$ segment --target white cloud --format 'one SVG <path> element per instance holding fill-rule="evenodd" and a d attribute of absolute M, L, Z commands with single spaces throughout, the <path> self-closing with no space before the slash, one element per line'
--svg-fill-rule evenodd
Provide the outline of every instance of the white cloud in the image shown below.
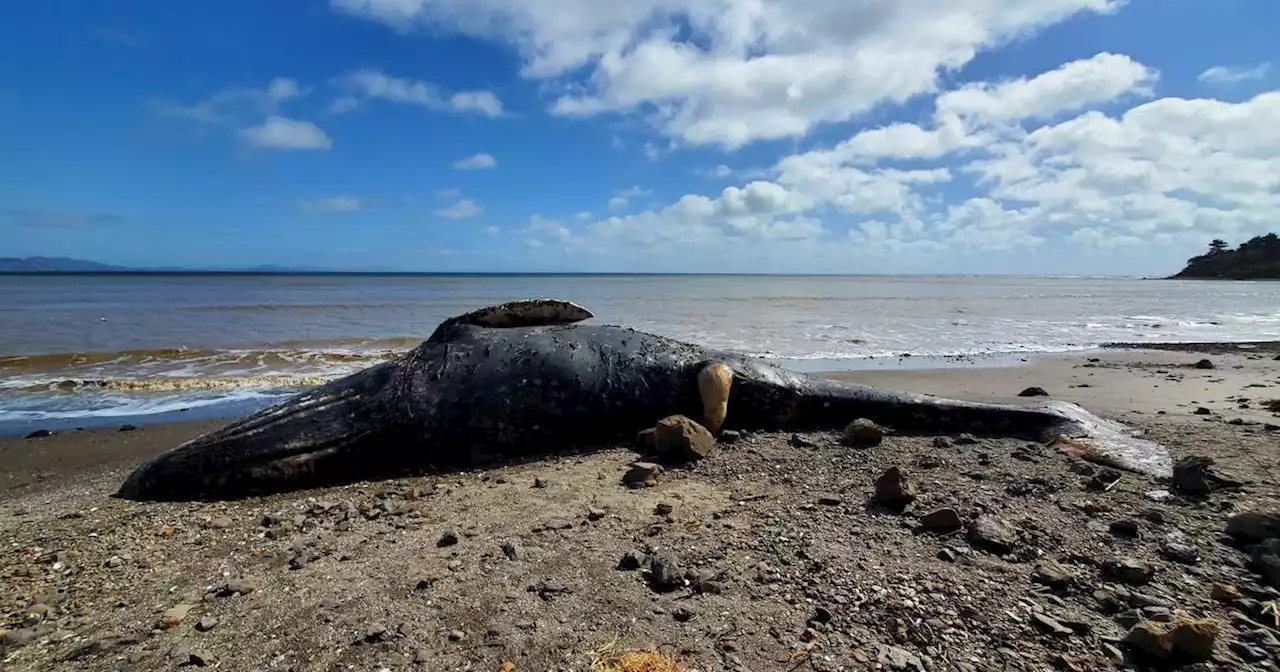
<path fill-rule="evenodd" d="M 651 194 L 651 190 L 642 188 L 638 186 L 631 187 L 617 190 L 614 194 L 607 202 L 608 209 L 612 211 L 616 211 L 624 209 L 628 206 L 631 199 Z"/>
<path fill-rule="evenodd" d="M 499 234 L 501 230 L 498 226 L 489 226 L 485 228 L 485 233 L 490 236 Z"/>
<path fill-rule="evenodd" d="M 628 199 L 616 196 L 610 198 L 607 202 L 608 209 L 612 211 L 620 210 L 626 208 L 628 204 Z"/>
<path fill-rule="evenodd" d="M 290 78 L 274 78 L 263 89 L 245 88 L 240 87 L 225 89 L 193 105 L 183 105 L 170 102 L 160 102 L 159 107 L 160 112 L 172 116 L 210 124 L 240 124 L 248 120 L 277 114 L 282 104 L 308 95 L 310 89 L 300 85 L 297 80 Z"/>
<path fill-rule="evenodd" d="M 239 135 L 243 141 L 255 147 L 292 150 L 328 150 L 332 145 L 332 139 L 321 129 L 311 122 L 291 119 L 279 116 L 270 116 L 261 124 L 240 130 Z"/>
<path fill-rule="evenodd" d="M 443 188 L 436 191 L 435 194 L 436 198 L 451 200 L 459 198 L 463 192 L 457 188 Z"/>
<path fill-rule="evenodd" d="M 475 112 L 491 117 L 497 117 L 503 115 L 503 107 L 501 102 L 495 94 L 489 91 L 473 91 L 469 92 L 461 92 L 453 95 L 449 101 L 454 110 L 462 112 Z"/>
<path fill-rule="evenodd" d="M 468 219 L 476 217 L 483 213 L 483 208 L 471 199 L 462 199 L 447 207 L 435 211 L 435 215 L 443 218 L 452 219 Z"/>
<path fill-rule="evenodd" d="M 640 112 L 664 134 L 690 144 L 713 144 L 734 148 L 755 140 L 804 137 L 818 124 L 853 120 L 881 104 L 902 102 L 914 96 L 935 91 L 939 69 L 958 70 L 981 51 L 1084 12 L 1107 12 L 1122 4 L 1117 0 L 959 0 L 941 5 L 934 0 L 804 0 L 616 0 L 330 0 L 334 9 L 388 24 L 401 31 L 442 26 L 469 35 L 503 40 L 515 46 L 524 57 L 523 75 L 532 79 L 570 79 L 585 71 L 589 76 L 553 104 L 555 114 L 585 116 L 612 112 Z"/>
<path fill-rule="evenodd" d="M 592 217 L 592 213 L 587 211 L 580 211 L 575 215 L 575 219 L 582 221 L 588 220 Z"/>
<path fill-rule="evenodd" d="M 339 212 L 349 212 L 361 210 L 363 205 L 359 198 L 351 196 L 334 196 L 320 199 L 308 199 L 298 202 L 299 209 L 308 212 L 322 212 L 326 213 Z"/>
<path fill-rule="evenodd" d="M 344 114 L 355 110 L 359 108 L 361 103 L 358 98 L 348 96 L 338 98 L 331 101 L 328 107 L 328 111 L 332 114 Z"/>
<path fill-rule="evenodd" d="M 454 162 L 453 167 L 460 170 L 471 170 L 493 168 L 498 164 L 492 155 L 485 153 L 478 153 L 474 155 Z"/>
<path fill-rule="evenodd" d="M 1198 78 L 1201 82 L 1218 85 L 1228 85 L 1244 81 L 1265 79 L 1270 70 L 1270 62 L 1265 62 L 1252 66 L 1217 66 L 1209 68 L 1200 74 Z"/>
<path fill-rule="evenodd" d="M 478 114 L 490 117 L 503 116 L 503 106 L 497 95 L 490 91 L 468 91 L 447 95 L 432 83 L 393 77 L 371 68 L 352 72 L 337 79 L 340 84 L 364 97 L 418 105 L 431 110 Z"/>

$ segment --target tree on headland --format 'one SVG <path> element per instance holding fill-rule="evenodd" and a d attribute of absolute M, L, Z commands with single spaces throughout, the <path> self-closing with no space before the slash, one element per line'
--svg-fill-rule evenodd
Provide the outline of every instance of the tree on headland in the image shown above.
<path fill-rule="evenodd" d="M 1186 268 L 1172 277 L 1179 278 L 1252 279 L 1280 279 L 1280 237 L 1275 232 L 1249 239 L 1232 250 L 1227 242 L 1221 239 L 1210 241 L 1208 253 L 1188 259 Z"/>

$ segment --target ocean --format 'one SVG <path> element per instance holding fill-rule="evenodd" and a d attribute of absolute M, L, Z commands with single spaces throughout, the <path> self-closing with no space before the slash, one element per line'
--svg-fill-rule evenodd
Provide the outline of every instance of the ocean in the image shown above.
<path fill-rule="evenodd" d="M 885 366 L 952 366 L 1016 360 L 1033 354 L 1090 350 L 1106 342 L 1280 340 L 1280 283 L 1155 280 L 1081 277 L 513 275 L 329 275 L 132 274 L 126 275 L 0 275 L 0 433 L 198 417 L 219 417 L 248 412 L 297 391 L 393 357 L 423 341 L 443 318 L 516 298 L 551 297 L 575 301 L 594 312 L 596 322 L 620 324 L 705 345 L 774 359 L 800 370 L 844 370 Z"/>

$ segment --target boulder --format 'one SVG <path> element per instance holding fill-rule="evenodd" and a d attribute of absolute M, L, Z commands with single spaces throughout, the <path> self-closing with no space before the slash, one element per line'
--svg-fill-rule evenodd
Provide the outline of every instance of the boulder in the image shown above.
<path fill-rule="evenodd" d="M 682 415 L 674 415 L 663 419 L 655 426 L 654 439 L 656 452 L 673 461 L 685 462 L 699 460 L 709 455 L 716 448 L 716 442 L 710 431 L 696 422 Z"/>
<path fill-rule="evenodd" d="M 873 421 L 865 418 L 857 418 L 845 428 L 842 438 L 842 445 L 853 447 L 871 447 L 879 445 L 883 441 L 884 430 Z"/>

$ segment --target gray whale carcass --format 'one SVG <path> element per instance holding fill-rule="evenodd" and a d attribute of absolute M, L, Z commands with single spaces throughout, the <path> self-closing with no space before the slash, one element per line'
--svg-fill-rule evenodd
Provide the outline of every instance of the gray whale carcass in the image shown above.
<path fill-rule="evenodd" d="M 1033 406 L 976 403 L 857 385 L 791 371 L 763 360 L 713 350 L 624 327 L 577 324 L 593 316 L 586 309 L 566 301 L 537 299 L 492 306 L 444 321 L 423 344 L 397 358 L 312 389 L 163 453 L 137 468 L 120 487 L 116 496 L 136 500 L 196 500 L 233 498 L 390 477 L 429 469 L 463 466 L 602 445 L 630 437 L 664 417 L 679 413 L 699 420 L 710 429 L 803 430 L 842 428 L 854 418 L 867 418 L 905 434 L 969 432 L 980 436 L 1020 438 L 1048 443 L 1091 460 L 1160 477 L 1171 474 L 1170 456 L 1161 445 L 1137 437 L 1125 426 L 1097 417 L 1078 406 L 1057 401 Z"/>

